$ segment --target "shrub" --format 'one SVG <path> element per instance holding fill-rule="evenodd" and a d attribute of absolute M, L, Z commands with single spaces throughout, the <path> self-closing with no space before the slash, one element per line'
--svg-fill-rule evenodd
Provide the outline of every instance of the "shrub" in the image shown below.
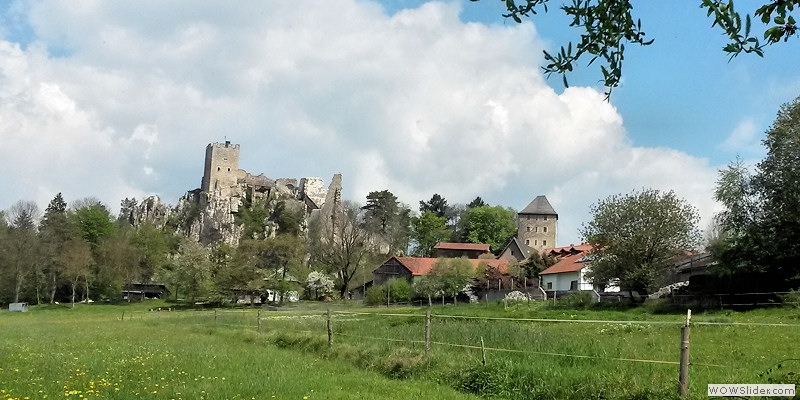
<path fill-rule="evenodd" d="M 372 287 L 367 290 L 365 296 L 365 305 L 375 305 L 386 304 L 387 300 L 387 289 L 390 289 L 390 296 L 389 301 L 393 303 L 398 302 L 409 302 L 412 297 L 412 287 L 405 279 L 399 278 L 401 279 L 393 279 L 382 285 Z"/>
<path fill-rule="evenodd" d="M 409 302 L 412 297 L 412 288 L 410 284 L 407 280 L 401 278 L 399 279 L 393 279 L 388 282 L 388 284 L 391 290 L 390 292 L 391 302 Z"/>
<path fill-rule="evenodd" d="M 374 306 L 375 305 L 385 304 L 387 294 L 385 285 L 381 285 L 377 286 L 373 286 L 366 290 L 365 297 L 365 304 Z"/>
<path fill-rule="evenodd" d="M 590 293 L 586 291 L 582 291 L 580 292 L 567 294 L 560 299 L 561 304 L 567 307 L 572 308 L 588 308 L 592 303 L 592 297 Z"/>
<path fill-rule="evenodd" d="M 800 308 L 800 291 L 791 290 L 789 293 L 780 296 L 782 304 L 787 307 L 796 308 Z"/>

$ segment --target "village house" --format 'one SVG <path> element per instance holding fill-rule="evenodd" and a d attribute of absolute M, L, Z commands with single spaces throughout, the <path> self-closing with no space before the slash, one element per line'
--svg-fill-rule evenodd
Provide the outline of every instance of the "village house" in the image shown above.
<path fill-rule="evenodd" d="M 573 245 L 547 249 L 541 252 L 546 255 L 559 257 L 558 261 L 550 267 L 539 273 L 542 288 L 547 291 L 557 293 L 583 291 L 612 292 L 618 292 L 619 288 L 614 285 L 593 285 L 586 276 L 590 270 L 590 263 L 591 259 L 589 255 L 592 246 L 588 244 L 582 244 L 577 246 Z"/>

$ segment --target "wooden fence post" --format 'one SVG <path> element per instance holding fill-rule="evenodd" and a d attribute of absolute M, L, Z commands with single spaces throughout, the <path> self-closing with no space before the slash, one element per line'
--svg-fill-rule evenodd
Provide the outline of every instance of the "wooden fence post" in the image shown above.
<path fill-rule="evenodd" d="M 690 351 L 689 347 L 690 341 L 690 326 L 691 310 L 687 309 L 686 324 L 681 329 L 680 356 L 679 379 L 678 392 L 679 396 L 684 397 L 688 396 L 689 366 L 689 359 Z"/>
<path fill-rule="evenodd" d="M 122 315 L 121 321 L 124 321 L 125 312 L 123 310 Z"/>
<path fill-rule="evenodd" d="M 258 311 L 258 332 L 260 332 L 261 331 L 262 323 L 261 315 L 262 311 L 260 308 Z"/>
<path fill-rule="evenodd" d="M 328 344 L 329 346 L 332 345 L 332 336 L 333 338 L 332 327 L 331 312 L 330 308 L 328 308 L 327 313 L 327 324 Z"/>
<path fill-rule="evenodd" d="M 486 365 L 486 355 L 485 351 L 483 335 L 480 338 L 481 343 L 482 357 L 482 364 L 485 365 Z"/>
<path fill-rule="evenodd" d="M 425 332 L 425 352 L 426 358 L 429 357 L 430 351 L 430 344 L 431 322 L 431 313 L 429 309 L 426 313 Z"/>
<path fill-rule="evenodd" d="M 217 309 L 214 309 L 214 321 L 216 324 L 217 318 Z"/>

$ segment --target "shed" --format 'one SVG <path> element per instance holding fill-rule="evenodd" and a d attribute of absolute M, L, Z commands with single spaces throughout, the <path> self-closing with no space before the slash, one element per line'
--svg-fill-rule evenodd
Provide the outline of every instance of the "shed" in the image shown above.
<path fill-rule="evenodd" d="M 9 311 L 26 312 L 28 311 L 28 303 L 24 302 L 18 302 L 14 303 L 10 303 L 9 306 Z"/>

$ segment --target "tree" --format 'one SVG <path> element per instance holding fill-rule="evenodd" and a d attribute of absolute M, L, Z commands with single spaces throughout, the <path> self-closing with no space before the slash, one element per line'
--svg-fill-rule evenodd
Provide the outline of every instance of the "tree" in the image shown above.
<path fill-rule="evenodd" d="M 371 233 L 365 226 L 363 215 L 363 208 L 353 203 L 345 202 L 342 207 L 333 211 L 332 219 L 320 218 L 320 213 L 309 222 L 308 239 L 312 266 L 319 264 L 336 278 L 338 289 L 342 298 L 346 297 L 351 281 L 366 265 L 373 253 L 371 246 L 372 238 Z"/>
<path fill-rule="evenodd" d="M 436 243 L 447 240 L 450 236 L 450 230 L 447 228 L 445 218 L 436 214 L 431 211 L 426 211 L 420 216 L 412 219 L 412 236 L 416 245 L 415 249 L 415 253 L 422 257 L 431 257 L 433 254 L 433 249 Z"/>
<path fill-rule="evenodd" d="M 301 266 L 305 250 L 303 240 L 294 236 L 282 234 L 275 237 L 267 239 L 261 242 L 257 254 L 257 266 L 265 271 L 267 283 L 267 288 L 272 290 L 280 295 L 280 303 L 283 303 L 284 299 L 289 291 L 295 286 L 292 282 L 297 282 L 297 276 L 290 274 L 290 271 L 296 271 Z"/>
<path fill-rule="evenodd" d="M 91 252 L 90 245 L 84 241 L 79 239 L 73 239 L 64 244 L 62 249 L 60 262 L 64 265 L 63 273 L 69 281 L 71 288 L 71 302 L 73 309 L 74 306 L 77 288 L 82 277 L 85 284 L 84 288 L 85 290 L 84 295 L 87 300 L 89 296 L 88 280 L 92 270 L 92 265 L 94 261 Z"/>
<path fill-rule="evenodd" d="M 625 46 L 631 44 L 646 46 L 654 41 L 646 39 L 640 20 L 633 17 L 633 5 L 631 0 L 573 0 L 571 5 L 564 4 L 559 8 L 573 21 L 569 24 L 582 30 L 580 42 L 571 42 L 553 54 L 544 51 L 545 62 L 544 72 L 549 75 L 554 73 L 561 74 L 564 85 L 568 86 L 566 74 L 572 71 L 576 62 L 586 54 L 591 64 L 599 59 L 600 68 L 609 97 L 612 89 L 618 86 L 621 80 Z M 730 38 L 730 42 L 722 49 L 733 57 L 741 53 L 754 53 L 762 57 L 765 45 L 787 40 L 798 32 L 795 20 L 789 12 L 796 6 L 800 5 L 800 0 L 770 0 L 754 11 L 753 15 L 766 25 L 763 35 L 765 42 L 761 43 L 756 36 L 751 35 L 752 19 L 751 14 L 745 14 L 744 25 L 740 13 L 735 11 L 733 1 L 702 0 L 701 7 L 706 9 L 709 17 L 713 15 L 712 27 L 717 25 Z M 548 0 L 506 0 L 508 13 L 503 16 L 520 23 L 523 17 L 529 17 L 548 11 Z"/>
<path fill-rule="evenodd" d="M 800 168 L 800 96 L 793 101 L 782 106 L 773 125 L 766 133 L 766 138 L 763 142 L 767 149 L 767 154 L 752 174 L 738 159 L 720 172 L 714 197 L 725 206 L 725 210 L 716 216 L 716 222 L 719 228 L 719 238 L 709 246 L 717 261 L 716 274 L 733 289 L 738 286 L 757 286 L 759 290 L 782 291 L 800 286 L 800 247 L 796 239 L 800 232 Z"/>
<path fill-rule="evenodd" d="M 673 263 L 674 257 L 686 251 L 695 249 L 699 244 L 700 235 L 696 226 L 699 220 L 699 214 L 695 208 L 672 191 L 666 192 L 650 189 L 645 189 L 624 195 L 613 195 L 593 205 L 590 211 L 592 217 L 591 221 L 583 226 L 581 233 L 584 240 L 593 246 L 590 264 L 591 270 L 588 276 L 594 283 L 604 285 L 611 281 L 618 281 L 621 288 L 628 290 L 631 295 L 634 290 L 644 295 L 655 289 L 667 268 Z"/>
<path fill-rule="evenodd" d="M 115 226 L 112 216 L 106 207 L 102 203 L 91 198 L 86 198 L 76 201 L 73 205 L 73 211 L 70 215 L 72 222 L 83 238 L 95 248 L 99 244 L 101 239 L 109 236 L 113 234 L 115 230 Z"/>
<path fill-rule="evenodd" d="M 466 208 L 473 208 L 487 206 L 488 204 L 484 202 L 484 200 L 479 196 L 477 196 L 477 197 L 467 204 Z"/>
<path fill-rule="evenodd" d="M 422 215 L 426 212 L 430 212 L 434 213 L 437 217 L 447 217 L 448 207 L 447 201 L 443 197 L 436 193 L 435 193 L 428 202 L 422 201 L 419 202 L 419 210 Z"/>
<path fill-rule="evenodd" d="M 56 293 L 64 266 L 60 261 L 60 257 L 64 244 L 70 240 L 76 238 L 76 233 L 74 228 L 68 219 L 67 214 L 67 205 L 60 192 L 49 202 L 39 227 L 39 234 L 41 242 L 41 248 L 43 271 L 50 304 L 55 302 Z"/>
<path fill-rule="evenodd" d="M 387 190 L 369 192 L 367 196 L 367 203 L 362 207 L 364 211 L 364 226 L 372 234 L 373 240 L 382 242 L 379 248 L 382 253 L 389 255 L 406 252 L 410 236 L 411 211 L 408 207 L 401 204 L 397 201 L 397 197 Z"/>
<path fill-rule="evenodd" d="M 212 267 L 207 249 L 200 244 L 188 239 L 184 239 L 180 244 L 177 254 L 175 255 L 174 266 L 171 272 L 171 281 L 174 282 L 174 290 L 177 296 L 181 288 L 183 293 L 190 302 L 203 298 L 211 294 L 213 289 L 212 272 Z"/>
<path fill-rule="evenodd" d="M 770 258 L 765 260 L 773 279 L 778 282 L 792 280 L 792 286 L 800 285 L 800 244 L 797 239 L 800 235 L 800 96 L 792 102 L 782 105 L 773 126 L 766 132 L 766 137 L 763 142 L 767 150 L 767 155 L 757 166 L 758 171 L 753 182 L 758 198 L 762 199 L 761 216 L 761 230 L 765 249 Z"/>
<path fill-rule="evenodd" d="M 473 264 L 465 258 L 452 258 L 454 259 L 439 258 L 432 267 L 429 273 L 430 278 L 436 281 L 435 286 L 439 288 L 443 297 L 448 294 L 452 295 L 455 298 L 459 293 L 465 289 L 474 276 Z"/>
<path fill-rule="evenodd" d="M 461 222 L 465 230 L 465 237 L 468 242 L 475 243 L 485 243 L 490 244 L 493 251 L 497 252 L 501 251 L 504 246 L 516 233 L 516 212 L 512 209 L 499 206 L 480 206 L 478 207 L 468 208 L 465 212 Z"/>
<path fill-rule="evenodd" d="M 39 216 L 39 209 L 35 202 L 20 200 L 13 204 L 6 214 L 8 226 L 7 238 L 4 242 L 4 251 L 10 270 L 10 275 L 12 284 L 13 302 L 19 302 L 22 291 L 26 282 L 35 272 L 39 259 L 39 246 L 36 227 Z"/>
<path fill-rule="evenodd" d="M 309 295 L 313 290 L 313 298 L 318 299 L 322 296 L 332 293 L 334 288 L 334 281 L 322 272 L 313 271 L 308 274 L 306 281 L 306 288 L 309 292 Z"/>

